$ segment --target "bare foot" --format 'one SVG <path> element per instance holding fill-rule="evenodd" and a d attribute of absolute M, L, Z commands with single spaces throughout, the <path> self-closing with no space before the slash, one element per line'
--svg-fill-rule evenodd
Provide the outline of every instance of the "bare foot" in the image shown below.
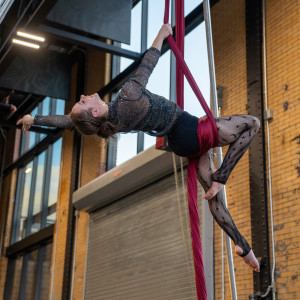
<path fill-rule="evenodd" d="M 219 183 L 214 181 L 212 181 L 212 184 L 210 188 L 207 192 L 203 197 L 203 199 L 210 200 L 212 198 L 223 188 L 224 184 Z M 214 169 L 212 172 L 212 174 L 216 172 L 217 170 L 218 169 Z"/>
<path fill-rule="evenodd" d="M 252 250 L 251 248 L 251 250 L 246 256 L 242 257 L 241 257 L 248 266 L 253 270 L 257 272 L 260 272 L 260 267 L 258 262 Z M 235 247 L 235 251 L 238 255 L 242 255 L 243 253 L 243 251 L 241 247 L 237 245 Z"/>

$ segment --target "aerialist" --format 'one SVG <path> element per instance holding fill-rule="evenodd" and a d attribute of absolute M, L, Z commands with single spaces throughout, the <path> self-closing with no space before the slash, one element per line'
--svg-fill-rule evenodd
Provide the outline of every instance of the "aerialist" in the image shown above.
<path fill-rule="evenodd" d="M 83 134 L 90 135 L 95 134 L 106 139 L 120 132 L 142 131 L 154 136 L 162 136 L 167 135 L 170 148 L 175 154 L 185 157 L 189 157 L 197 154 L 201 151 L 197 134 L 197 130 L 199 119 L 180 109 L 177 104 L 150 92 L 145 88 L 149 78 L 160 57 L 162 44 L 165 38 L 172 34 L 172 30 L 170 24 L 165 24 L 161 28 L 151 47 L 144 56 L 135 74 L 122 88 L 116 100 L 110 103 L 106 103 L 96 94 L 86 96 L 82 95 L 79 102 L 74 105 L 70 114 L 62 116 L 34 116 L 26 115 L 16 123 L 21 124 L 24 134 L 32 125 L 49 126 L 72 129 L 76 128 Z M 210 211 L 218 224 L 228 234 L 235 244 L 235 251 L 252 270 L 259 271 L 259 264 L 253 252 L 245 238 L 240 234 L 226 208 L 220 191 L 225 184 L 232 170 L 245 152 L 260 126 L 260 122 L 256 117 L 249 115 L 233 115 L 226 117 L 215 118 L 218 131 L 217 144 L 212 146 L 230 146 L 220 168 L 215 170 L 213 162 L 208 152 L 201 154 L 198 172 L 198 178 L 206 193 L 203 198 L 209 200 Z M 203 140 L 212 140 L 210 128 L 203 130 Z"/>

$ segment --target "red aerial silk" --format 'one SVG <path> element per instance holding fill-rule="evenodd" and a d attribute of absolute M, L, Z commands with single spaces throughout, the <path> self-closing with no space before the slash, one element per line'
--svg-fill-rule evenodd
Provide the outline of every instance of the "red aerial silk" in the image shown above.
<path fill-rule="evenodd" d="M 200 151 L 198 155 L 189 158 L 189 161 L 187 175 L 187 191 L 188 197 L 191 232 L 195 272 L 195 276 L 197 295 L 198 300 L 203 300 L 207 299 L 207 295 L 205 283 L 204 269 L 200 235 L 200 225 L 197 198 L 197 167 L 198 169 L 200 155 L 206 152 L 211 148 L 217 146 L 219 137 L 216 124 L 213 116 L 209 108 L 206 103 L 204 98 L 186 64 L 183 57 L 185 28 L 184 11 L 184 0 L 176 0 L 176 44 L 171 34 L 167 39 L 176 58 L 176 81 L 177 103 L 183 109 L 183 74 L 185 75 L 191 87 L 199 101 L 207 116 L 199 120 L 197 133 L 199 141 Z M 165 24 L 169 22 L 169 0 L 165 0 L 165 9 L 164 22 Z"/>

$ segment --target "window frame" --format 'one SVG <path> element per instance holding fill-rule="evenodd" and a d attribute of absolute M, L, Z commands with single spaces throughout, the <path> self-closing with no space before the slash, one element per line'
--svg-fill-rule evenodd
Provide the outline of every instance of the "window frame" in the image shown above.
<path fill-rule="evenodd" d="M 149 1 L 147 0 L 141 0 L 142 5 L 141 10 L 141 55 L 148 49 L 148 19 L 149 11 L 148 7 Z M 176 60 L 174 55 L 171 51 L 170 60 L 170 86 L 169 95 L 170 99 L 176 99 L 176 76 L 175 72 L 176 68 Z M 116 160 L 118 144 L 116 140 L 110 142 L 108 146 L 107 163 L 107 171 L 117 166 L 117 158 Z M 120 72 L 120 57 L 112 54 L 111 68 L 112 72 L 111 79 L 115 78 Z M 145 149 L 145 133 L 140 131 L 137 134 L 137 144 L 136 155 Z M 175 8 L 174 1 L 172 1 L 171 6 L 172 11 L 171 15 L 172 25 L 173 27 L 175 24 Z M 110 96 L 112 102 L 116 97 L 118 93 L 111 93 Z M 120 43 L 113 42 L 113 45 L 121 47 Z M 163 54 L 169 53 L 167 52 Z"/>
<path fill-rule="evenodd" d="M 32 226 L 35 216 L 33 213 L 33 209 L 36 190 L 36 179 L 39 155 L 41 155 L 45 152 L 44 170 L 42 184 L 42 193 L 43 197 L 40 198 L 41 210 L 35 215 L 41 214 L 40 225 L 40 229 L 39 231 L 47 227 L 47 221 L 48 213 L 52 211 L 56 205 L 56 203 L 54 203 L 49 210 L 48 204 L 51 174 L 51 165 L 53 154 L 53 144 L 61 138 L 59 134 L 49 143 L 47 148 L 34 156 L 33 159 L 26 163 L 26 165 L 18 168 L 17 185 L 15 195 L 15 201 L 11 233 L 10 242 L 10 246 L 32 235 Z M 31 171 L 32 173 L 31 177 L 30 190 L 26 219 L 27 221 L 24 235 L 20 240 L 18 237 L 20 228 L 19 215 L 23 202 L 24 186 L 25 168 L 31 161 L 33 166 Z M 21 152 L 23 157 L 28 152 L 29 152 L 41 142 L 41 137 L 42 133 L 36 133 L 35 140 L 35 145 L 31 148 L 24 152 L 27 137 L 23 135 L 20 147 L 20 154 Z M 56 114 L 56 103 L 58 99 L 54 99 L 50 98 L 49 105 L 49 114 Z M 38 113 L 42 113 L 43 101 L 38 104 Z"/>

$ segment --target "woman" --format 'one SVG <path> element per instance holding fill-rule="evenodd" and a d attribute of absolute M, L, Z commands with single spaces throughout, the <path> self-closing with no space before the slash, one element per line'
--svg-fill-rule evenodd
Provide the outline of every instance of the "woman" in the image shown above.
<path fill-rule="evenodd" d="M 86 96 L 82 95 L 79 102 L 74 105 L 69 116 L 35 116 L 34 118 L 29 115 L 24 116 L 17 124 L 23 124 L 22 128 L 24 133 L 33 125 L 52 126 L 71 129 L 75 126 L 80 132 L 88 135 L 95 134 L 106 139 L 119 132 L 143 131 L 151 135 L 158 136 L 167 135 L 170 147 L 177 155 L 187 157 L 200 153 L 197 131 L 199 119 L 181 110 L 176 104 L 148 91 L 145 87 L 152 72 L 158 61 L 162 44 L 165 38 L 172 34 L 172 30 L 170 24 L 165 24 L 161 28 L 151 47 L 146 53 L 136 73 L 122 88 L 116 100 L 110 103 L 103 102 L 97 94 Z M 218 135 L 211 137 L 211 131 L 204 132 L 204 139 L 210 140 L 217 138 L 217 146 L 230 145 L 220 169 L 215 170 L 212 159 L 207 151 L 201 155 L 198 171 L 198 178 L 206 192 L 204 198 L 208 200 L 211 212 L 222 229 L 229 235 L 236 245 L 235 252 L 242 257 L 246 264 L 252 269 L 259 272 L 259 264 L 247 242 L 237 229 L 225 205 L 220 191 L 226 182 L 233 168 L 245 152 L 260 126 L 259 120 L 255 117 L 248 115 L 234 115 L 227 117 L 216 118 L 216 123 L 218 130 Z"/>

